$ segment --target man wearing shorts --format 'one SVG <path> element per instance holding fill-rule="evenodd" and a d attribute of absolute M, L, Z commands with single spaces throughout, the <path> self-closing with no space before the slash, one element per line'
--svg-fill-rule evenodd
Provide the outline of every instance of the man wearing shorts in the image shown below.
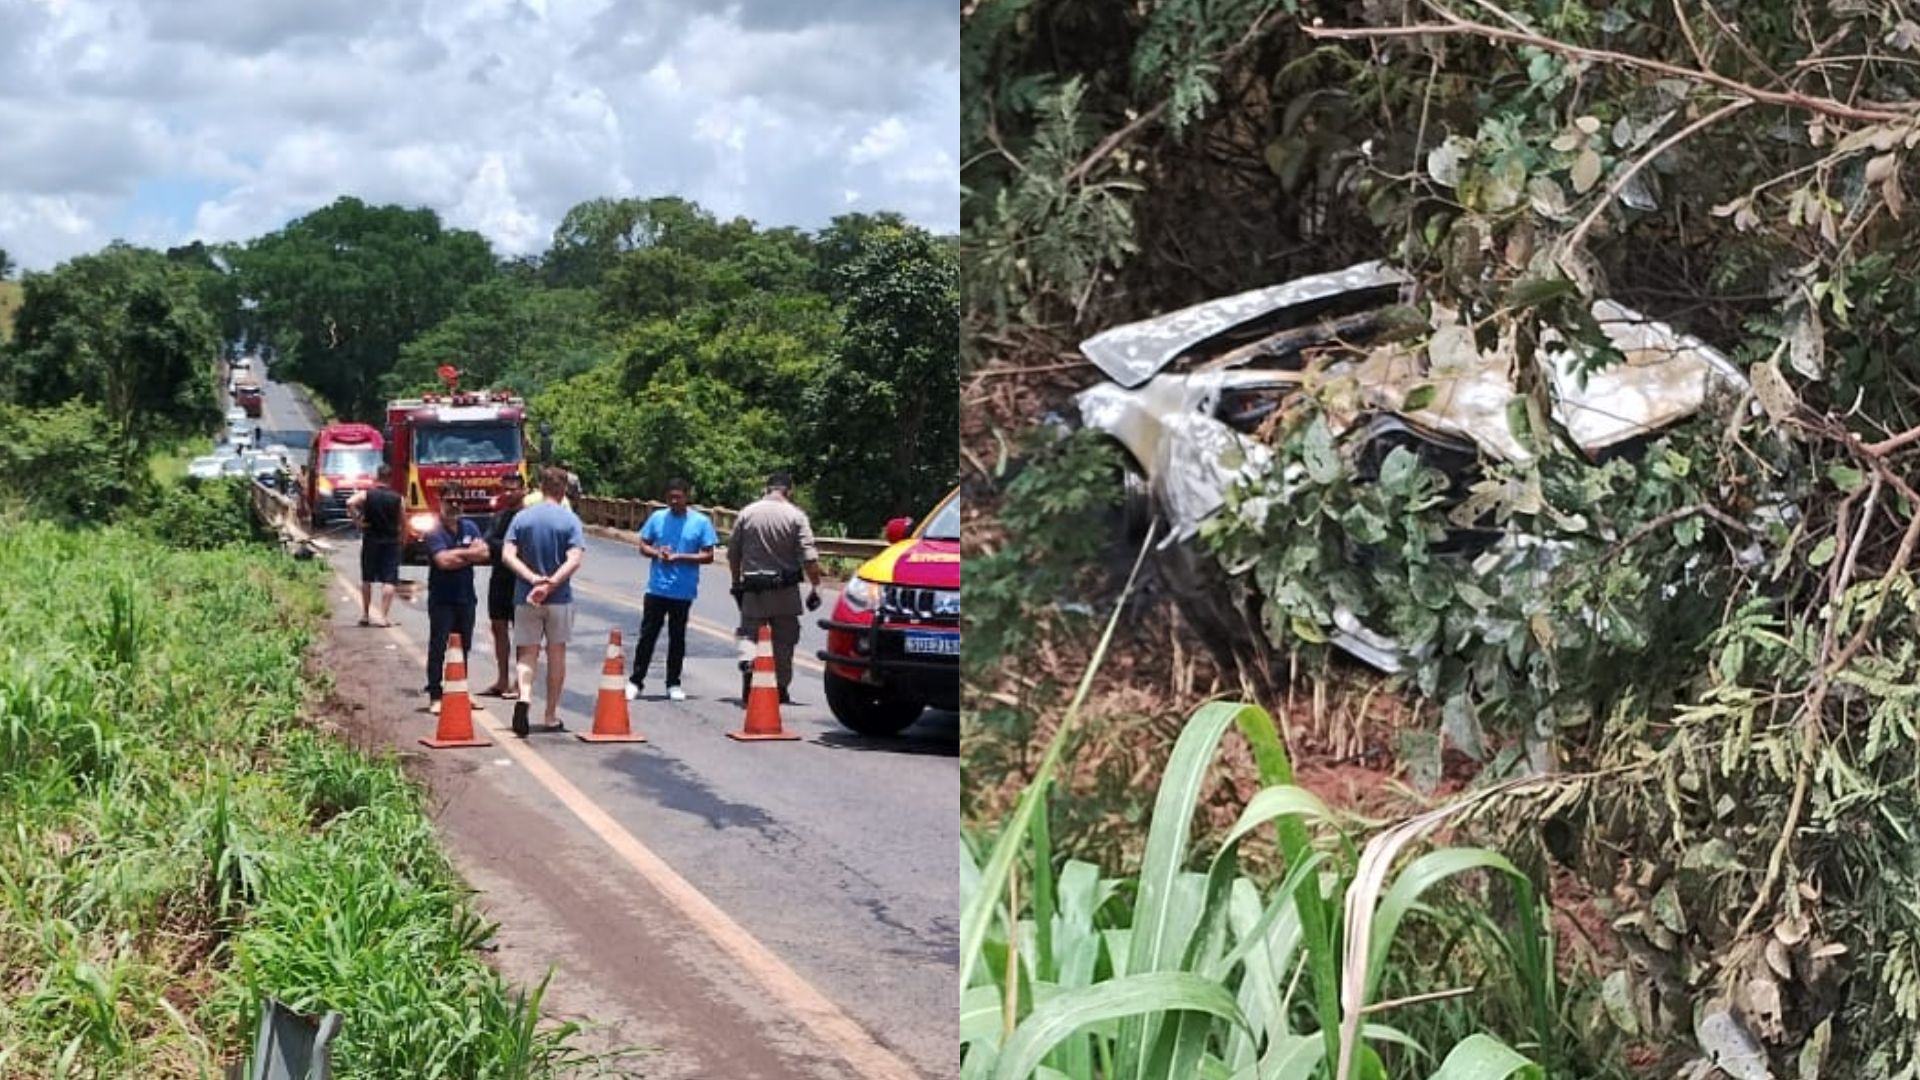
<path fill-rule="evenodd" d="M 390 626 L 390 610 L 399 580 L 403 500 L 390 486 L 391 468 L 384 462 L 377 467 L 375 486 L 355 493 L 347 502 L 347 509 L 354 522 L 362 531 L 360 555 L 362 611 L 359 626 Z M 371 618 L 372 585 L 381 584 L 380 616 L 377 622 Z"/>
<path fill-rule="evenodd" d="M 545 731 L 565 730 L 557 715 L 565 678 L 565 647 L 570 637 L 573 615 L 570 579 L 578 570 L 585 554 L 584 531 L 578 516 L 561 504 L 568 482 L 566 471 L 550 467 L 542 470 L 539 485 L 544 500 L 521 510 L 507 530 L 502 554 L 504 564 L 515 576 L 514 637 L 520 695 L 513 712 L 512 729 L 517 738 L 528 737 L 533 674 L 544 639 L 548 663 L 544 717 Z"/>

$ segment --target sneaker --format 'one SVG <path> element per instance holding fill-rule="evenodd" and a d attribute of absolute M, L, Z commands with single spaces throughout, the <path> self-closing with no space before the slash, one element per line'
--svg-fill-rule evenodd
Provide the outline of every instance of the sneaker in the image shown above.
<path fill-rule="evenodd" d="M 642 691 L 642 686 L 631 681 L 628 681 L 624 688 L 625 701 L 632 702 L 638 700 Z"/>
<path fill-rule="evenodd" d="M 670 686 L 667 692 L 668 699 L 673 702 L 684 702 L 687 697 L 686 693 L 678 686 Z"/>
<path fill-rule="evenodd" d="M 779 703 L 783 705 L 791 705 L 796 704 L 786 689 L 779 690 Z"/>
<path fill-rule="evenodd" d="M 441 701 L 438 699 L 432 699 L 428 710 L 431 715 L 439 715 L 441 711 Z"/>
<path fill-rule="evenodd" d="M 524 700 L 516 702 L 513 713 L 511 724 L 513 733 L 516 737 L 524 739 L 528 737 L 530 730 L 530 703 Z"/>

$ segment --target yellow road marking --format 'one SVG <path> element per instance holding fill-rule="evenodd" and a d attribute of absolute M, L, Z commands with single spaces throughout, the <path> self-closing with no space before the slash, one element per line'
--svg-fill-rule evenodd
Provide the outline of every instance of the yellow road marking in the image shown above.
<path fill-rule="evenodd" d="M 786 1011 L 835 1051 L 861 1076 L 873 1080 L 921 1080 L 920 1075 L 904 1060 L 883 1045 L 598 806 L 522 740 L 514 739 L 506 730 L 476 714 L 475 724 L 484 729 L 535 779 L 654 888 L 676 910 L 738 964 L 743 971 L 783 1005 Z M 394 624 L 387 627 L 401 649 L 424 667 L 426 653 Z M 335 574 L 355 603 L 359 592 L 338 568 Z"/>

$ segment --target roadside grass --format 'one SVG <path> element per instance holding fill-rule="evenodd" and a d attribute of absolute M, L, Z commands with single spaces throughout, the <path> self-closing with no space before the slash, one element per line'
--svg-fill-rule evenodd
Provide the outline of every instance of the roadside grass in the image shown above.
<path fill-rule="evenodd" d="M 963 842 L 960 941 L 962 1080 L 1095 1080 L 1197 1077 L 1219 1080 L 1426 1077 L 1432 1080 L 1541 1080 L 1572 1040 L 1544 907 L 1530 879 L 1496 851 L 1443 846 L 1402 858 L 1470 803 L 1444 807 L 1365 837 L 1310 792 L 1293 784 L 1291 765 L 1270 717 L 1256 706 L 1214 702 L 1189 717 L 1165 766 L 1138 876 L 1108 879 L 1090 862 L 1054 860 L 1048 813 L 1049 789 L 1113 634 L 1111 621 L 1034 777 L 993 837 Z M 1190 846 L 1196 806 L 1228 730 L 1237 729 L 1251 748 L 1263 784 L 1219 847 L 1196 871 Z M 1455 958 L 1433 985 L 1415 985 L 1407 950 L 1424 947 L 1402 935 L 1443 912 L 1449 888 L 1461 890 L 1450 910 L 1477 906 L 1487 913 L 1440 951 Z M 1246 839 L 1272 832 L 1287 873 L 1277 885 L 1239 873 L 1238 850 Z"/>
<path fill-rule="evenodd" d="M 264 995 L 303 1011 L 339 1010 L 346 1018 L 335 1052 L 336 1077 L 546 1077 L 595 1064 L 572 1048 L 575 1026 L 539 1022 L 540 989 L 518 995 L 475 952 L 492 938 L 441 853 L 419 792 L 391 758 L 371 759 L 305 725 L 299 716 L 312 688 L 300 661 L 325 609 L 321 571 L 244 545 L 187 554 L 122 528 L 73 533 L 15 518 L 0 528 L 0 736 L 0 1078 L 214 1076 L 245 1053 Z"/>

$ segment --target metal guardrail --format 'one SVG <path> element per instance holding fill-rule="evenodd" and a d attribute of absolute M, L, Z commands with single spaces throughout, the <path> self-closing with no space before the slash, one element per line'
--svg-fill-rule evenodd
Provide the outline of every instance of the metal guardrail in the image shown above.
<path fill-rule="evenodd" d="M 585 497 L 578 502 L 579 513 L 583 523 L 607 527 L 637 530 L 652 512 L 665 506 L 663 502 L 650 500 Z M 816 547 L 820 555 L 866 559 L 882 553 L 889 545 L 885 540 L 867 540 L 816 536 Z M 694 508 L 708 515 L 722 540 L 726 539 L 738 514 L 738 510 L 721 507 L 698 506 Z"/>

